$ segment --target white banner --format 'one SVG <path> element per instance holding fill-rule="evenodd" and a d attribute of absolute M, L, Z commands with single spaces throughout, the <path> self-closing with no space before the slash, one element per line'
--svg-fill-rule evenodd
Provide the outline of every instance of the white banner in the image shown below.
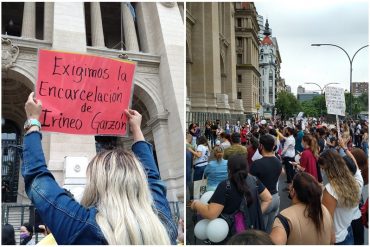
<path fill-rule="evenodd" d="M 332 87 L 326 87 L 325 92 L 326 105 L 327 109 L 327 113 L 330 114 L 345 116 L 345 112 L 346 108 L 345 102 L 344 89 L 340 88 Z"/>

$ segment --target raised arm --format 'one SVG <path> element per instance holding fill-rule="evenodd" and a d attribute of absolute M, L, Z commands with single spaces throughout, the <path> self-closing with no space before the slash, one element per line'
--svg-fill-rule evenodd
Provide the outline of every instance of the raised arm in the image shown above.
<path fill-rule="evenodd" d="M 346 155 L 352 159 L 355 164 L 357 169 L 359 169 L 357 162 L 353 155 L 348 149 L 342 138 L 339 138 L 338 143 L 340 147 L 344 150 Z"/>
<path fill-rule="evenodd" d="M 24 178 L 26 193 L 39 212 L 44 222 L 52 232 L 58 244 L 70 244 L 74 242 L 74 237 L 89 224 L 90 216 L 96 214 L 92 210 L 86 209 L 66 194 L 65 190 L 58 185 L 50 171 L 46 168 L 46 163 L 41 143 L 42 136 L 39 131 L 39 127 L 35 125 L 28 130 L 24 138 L 23 155 L 23 163 L 21 171 Z M 26 103 L 25 108 L 28 119 L 39 119 L 42 107 L 41 102 L 35 100 L 32 92 Z"/>
<path fill-rule="evenodd" d="M 134 143 L 132 146 L 132 150 L 137 158 L 139 159 L 145 170 L 148 177 L 148 182 L 154 202 L 154 205 L 162 222 L 165 226 L 170 237 L 172 244 L 176 244 L 177 232 L 177 225 L 173 222 L 170 209 L 169 204 L 166 197 L 166 187 L 164 183 L 161 179 L 158 169 L 155 163 L 152 146 L 150 143 L 146 142 L 140 127 L 141 123 L 142 117 L 137 111 L 133 110 L 124 110 L 129 123 L 131 131 L 133 135 Z"/>

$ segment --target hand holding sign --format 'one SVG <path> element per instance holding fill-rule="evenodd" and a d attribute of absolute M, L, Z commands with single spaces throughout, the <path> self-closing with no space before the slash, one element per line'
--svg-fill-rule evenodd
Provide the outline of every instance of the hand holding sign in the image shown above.
<path fill-rule="evenodd" d="M 131 132 L 133 133 L 133 137 L 135 142 L 143 140 L 145 140 L 140 127 L 141 126 L 142 116 L 142 115 L 135 110 L 127 109 L 129 110 L 125 110 L 125 114 L 129 123 Z"/>
<path fill-rule="evenodd" d="M 49 131 L 73 134 L 106 135 L 126 135 L 126 115 L 121 109 L 127 109 L 130 105 L 132 94 L 134 74 L 136 65 L 134 62 L 115 59 L 111 59 L 92 55 L 53 51 L 49 50 L 39 50 L 39 55 L 38 78 L 36 85 L 36 93 L 38 99 L 42 99 L 44 105 L 39 119 L 44 131 Z"/>
<path fill-rule="evenodd" d="M 42 109 L 42 103 L 40 100 L 36 100 L 34 97 L 34 92 L 31 92 L 29 96 L 27 101 L 25 104 L 25 109 L 27 116 L 28 119 L 39 119 Z"/>

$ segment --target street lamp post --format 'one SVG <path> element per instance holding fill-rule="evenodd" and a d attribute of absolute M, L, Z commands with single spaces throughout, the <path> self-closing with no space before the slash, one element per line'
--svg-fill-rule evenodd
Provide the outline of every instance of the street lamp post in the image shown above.
<path fill-rule="evenodd" d="M 363 49 L 369 46 L 370 45 L 366 45 L 358 49 L 350 59 L 350 57 L 346 50 L 339 46 L 334 44 L 311 44 L 311 46 L 333 46 L 338 48 L 342 50 L 347 56 L 349 60 L 350 64 L 350 117 L 352 114 L 352 69 L 353 61 L 358 52 Z"/>
<path fill-rule="evenodd" d="M 324 85 L 324 87 L 321 87 L 319 84 L 311 82 L 307 82 L 304 84 L 310 84 L 317 85 L 320 89 L 321 94 L 322 96 L 325 89 L 328 85 L 335 84 L 340 84 L 338 83 L 329 83 Z"/>
<path fill-rule="evenodd" d="M 321 95 L 323 95 L 325 88 L 329 85 L 336 84 L 340 84 L 338 83 L 329 83 L 324 85 L 324 87 L 321 87 L 319 84 L 311 82 L 307 82 L 304 84 L 312 84 L 318 86 L 320 89 Z M 321 107 L 320 110 L 320 117 L 322 117 L 322 111 L 323 107 Z"/>

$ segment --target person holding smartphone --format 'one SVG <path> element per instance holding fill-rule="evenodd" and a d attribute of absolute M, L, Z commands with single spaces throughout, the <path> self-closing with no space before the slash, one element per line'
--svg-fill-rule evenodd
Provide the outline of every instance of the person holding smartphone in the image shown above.
<path fill-rule="evenodd" d="M 299 163 L 295 162 L 291 162 L 291 163 L 295 168 L 298 171 L 304 171 L 310 174 L 318 180 L 318 172 L 316 163 L 319 156 L 319 147 L 317 143 L 316 138 L 314 137 L 310 134 L 305 134 L 302 139 L 302 146 L 304 147 L 304 151 L 301 153 L 301 157 Z"/>

